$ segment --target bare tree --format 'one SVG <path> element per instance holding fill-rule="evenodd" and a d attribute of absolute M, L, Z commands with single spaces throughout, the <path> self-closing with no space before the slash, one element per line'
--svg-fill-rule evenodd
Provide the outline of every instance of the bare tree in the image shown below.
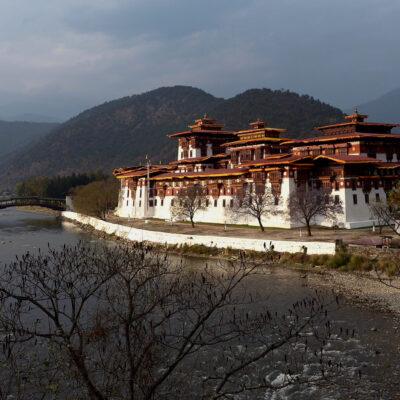
<path fill-rule="evenodd" d="M 254 217 L 258 221 L 261 231 L 266 231 L 261 220 L 265 217 L 279 214 L 277 206 L 279 202 L 279 196 L 273 193 L 272 189 L 268 187 L 263 187 L 261 191 L 259 188 L 247 187 L 243 193 L 235 197 L 232 210 L 231 211 L 233 214 Z"/>
<path fill-rule="evenodd" d="M 399 225 L 399 215 L 397 209 L 386 203 L 380 202 L 374 202 L 369 205 L 371 215 L 375 221 L 376 220 L 379 227 L 379 232 L 382 233 L 382 228 L 387 227 L 391 229 L 395 234 L 400 234 L 398 231 Z"/>
<path fill-rule="evenodd" d="M 109 399 L 247 399 L 287 385 L 301 385 L 311 379 L 303 374 L 303 361 L 321 366 L 317 378 L 323 381 L 338 370 L 338 363 L 323 352 L 323 348 L 337 332 L 329 321 L 326 301 L 317 294 L 295 304 L 284 314 L 269 309 L 266 303 L 248 293 L 244 285 L 248 279 L 257 279 L 261 265 L 243 255 L 216 268 L 205 267 L 191 272 L 181 264 L 171 264 L 167 253 L 140 244 L 105 247 L 90 247 L 81 244 L 76 247 L 64 247 L 61 251 L 49 250 L 49 254 L 27 255 L 5 268 L 0 277 L 1 312 L 0 327 L 2 332 L 7 332 L 21 352 L 38 361 L 29 373 L 22 389 L 43 398 L 50 397 L 104 400 Z M 281 369 L 285 379 L 277 383 L 266 377 L 272 369 Z M 27 398 L 18 392 L 10 391 L 17 399 Z M 5 353 L 2 365 L 9 361 Z M 12 374 L 15 368 L 7 370 Z"/>
<path fill-rule="evenodd" d="M 369 207 L 370 208 L 371 216 L 377 221 L 379 226 L 380 232 L 382 231 L 382 227 L 389 227 L 395 234 L 400 235 L 400 230 L 399 232 L 400 224 L 400 188 L 399 183 L 392 191 L 388 193 L 386 201 L 376 201 L 371 203 Z"/>
<path fill-rule="evenodd" d="M 329 219 L 336 220 L 338 214 L 343 212 L 342 204 L 340 200 L 336 198 L 336 199 L 327 192 L 322 190 L 311 189 L 305 186 L 299 186 L 297 189 L 291 192 L 288 204 L 289 210 L 289 217 L 294 221 L 307 227 L 308 236 L 312 236 L 311 226 L 317 217 L 327 218 Z"/>
<path fill-rule="evenodd" d="M 180 190 L 178 195 L 173 199 L 173 205 L 171 205 L 171 213 L 174 218 L 182 220 L 186 220 L 189 219 L 193 228 L 195 226 L 194 222 L 194 218 L 196 214 L 199 210 L 204 210 L 207 206 L 207 197 L 205 189 L 197 184 Z"/>

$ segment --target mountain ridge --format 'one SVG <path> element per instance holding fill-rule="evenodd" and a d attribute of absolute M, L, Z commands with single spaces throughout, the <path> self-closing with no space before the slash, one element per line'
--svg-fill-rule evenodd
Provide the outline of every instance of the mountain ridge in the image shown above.
<path fill-rule="evenodd" d="M 173 86 L 160 88 L 147 92 L 109 101 L 84 111 L 62 124 L 49 134 L 15 154 L 4 163 L 0 163 L 0 183 L 9 187 L 19 180 L 32 176 L 46 176 L 76 172 L 88 172 L 98 170 L 110 172 L 113 168 L 143 162 L 146 154 L 150 156 L 153 162 L 172 160 L 176 155 L 176 143 L 166 137 L 168 133 L 186 129 L 187 125 L 206 113 L 224 123 L 227 129 L 246 129 L 250 121 L 260 118 L 266 120 L 271 127 L 288 128 L 288 137 L 302 137 L 310 133 L 313 127 L 321 124 L 339 122 L 343 117 L 342 111 L 309 96 L 287 91 L 276 91 L 269 89 L 250 89 L 229 99 L 218 98 L 200 89 L 188 86 Z"/>

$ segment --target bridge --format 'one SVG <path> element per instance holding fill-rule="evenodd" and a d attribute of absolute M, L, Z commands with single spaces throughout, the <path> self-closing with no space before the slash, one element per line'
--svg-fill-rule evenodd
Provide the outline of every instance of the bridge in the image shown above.
<path fill-rule="evenodd" d="M 8 198 L 0 198 L 0 209 L 11 207 L 24 206 L 35 206 L 47 208 L 62 211 L 66 209 L 66 200 L 64 199 L 49 198 L 31 197 L 10 197 Z"/>

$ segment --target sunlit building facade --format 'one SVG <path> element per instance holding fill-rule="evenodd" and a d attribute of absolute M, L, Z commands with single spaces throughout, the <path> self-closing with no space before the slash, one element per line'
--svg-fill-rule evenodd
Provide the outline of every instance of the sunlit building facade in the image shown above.
<path fill-rule="evenodd" d="M 257 219 L 243 215 L 239 218 L 233 218 L 232 208 L 234 199 L 250 188 L 261 192 L 267 188 L 276 196 L 276 206 L 280 211 L 274 215 L 265 216 L 263 222 L 264 226 L 292 228 L 298 225 L 291 219 L 288 208 L 289 200 L 298 187 L 312 188 L 328 194 L 334 199 L 341 202 L 343 210 L 335 219 L 318 218 L 313 223 L 326 226 L 336 225 L 346 228 L 366 227 L 375 224 L 369 207 L 373 203 L 386 202 L 387 193 L 391 190 L 400 176 L 400 135 L 392 133 L 395 124 L 367 122 L 367 116 L 355 112 L 341 123 L 315 128 L 320 134 L 315 137 L 295 140 L 283 137 L 286 130 L 269 127 L 259 120 L 250 124 L 248 129 L 234 132 L 225 130 L 223 125 L 206 116 L 195 121 L 186 131 L 169 134 L 170 139 L 177 140 L 177 159 L 166 165 L 148 165 L 115 169 L 114 174 L 121 183 L 119 205 L 115 213 L 121 217 L 147 219 L 152 218 L 172 220 L 171 205 L 180 191 L 191 185 L 202 185 L 207 196 L 207 207 L 197 212 L 195 217 L 197 221 L 209 223 L 231 223 L 257 225 Z"/>

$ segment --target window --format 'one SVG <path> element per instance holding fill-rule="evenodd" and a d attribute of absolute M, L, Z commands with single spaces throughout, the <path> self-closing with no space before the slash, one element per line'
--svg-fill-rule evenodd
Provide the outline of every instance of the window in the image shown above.
<path fill-rule="evenodd" d="M 164 204 L 164 199 L 161 199 L 161 206 L 165 205 Z"/>
<path fill-rule="evenodd" d="M 274 200 L 274 205 L 278 205 L 279 203 L 279 197 L 275 197 Z"/>
<path fill-rule="evenodd" d="M 338 191 L 339 189 L 339 182 L 337 181 L 335 181 L 335 190 Z"/>
<path fill-rule="evenodd" d="M 234 203 L 233 199 L 230 199 L 230 207 L 233 208 L 234 204 Z"/>
<path fill-rule="evenodd" d="M 140 188 L 139 196 L 141 199 L 142 195 L 142 188 Z"/>
<path fill-rule="evenodd" d="M 357 189 L 357 185 L 355 180 L 352 180 L 351 184 L 352 186 L 352 190 L 356 190 Z"/>
<path fill-rule="evenodd" d="M 391 153 L 387 153 L 386 158 L 387 158 L 387 162 L 392 162 L 393 158 L 393 154 Z"/>
<path fill-rule="evenodd" d="M 227 200 L 223 199 L 222 206 L 225 207 L 226 207 L 226 201 Z"/>
<path fill-rule="evenodd" d="M 174 206 L 174 199 L 171 199 L 171 206 Z"/>
<path fill-rule="evenodd" d="M 129 204 L 129 200 L 126 200 L 126 206 L 130 205 Z"/>
<path fill-rule="evenodd" d="M 192 150 L 190 150 L 189 157 L 191 158 L 193 154 Z"/>
<path fill-rule="evenodd" d="M 153 207 L 153 200 L 149 200 L 149 207 Z"/>
<path fill-rule="evenodd" d="M 353 204 L 356 205 L 357 205 L 357 200 L 358 202 L 357 198 L 357 195 L 355 194 L 353 194 Z"/>
<path fill-rule="evenodd" d="M 209 207 L 209 199 L 206 199 L 206 207 Z"/>
<path fill-rule="evenodd" d="M 334 198 L 334 204 L 336 204 L 336 205 L 340 203 L 340 199 L 339 195 L 335 195 Z"/>
<path fill-rule="evenodd" d="M 365 193 L 365 203 L 368 204 L 369 204 L 369 194 L 367 193 Z"/>
<path fill-rule="evenodd" d="M 141 203 L 142 203 L 140 199 L 139 203 L 139 207 L 141 207 Z"/>
<path fill-rule="evenodd" d="M 381 194 L 377 193 L 375 195 L 375 200 L 376 202 L 380 202 L 380 195 Z"/>
<path fill-rule="evenodd" d="M 325 195 L 324 198 L 324 202 L 325 204 L 329 204 L 330 203 L 330 199 L 329 195 Z"/>
<path fill-rule="evenodd" d="M 218 202 L 216 198 L 214 201 L 214 207 L 217 207 Z"/>
<path fill-rule="evenodd" d="M 157 199 L 154 199 L 154 205 L 156 208 L 157 204 Z"/>

